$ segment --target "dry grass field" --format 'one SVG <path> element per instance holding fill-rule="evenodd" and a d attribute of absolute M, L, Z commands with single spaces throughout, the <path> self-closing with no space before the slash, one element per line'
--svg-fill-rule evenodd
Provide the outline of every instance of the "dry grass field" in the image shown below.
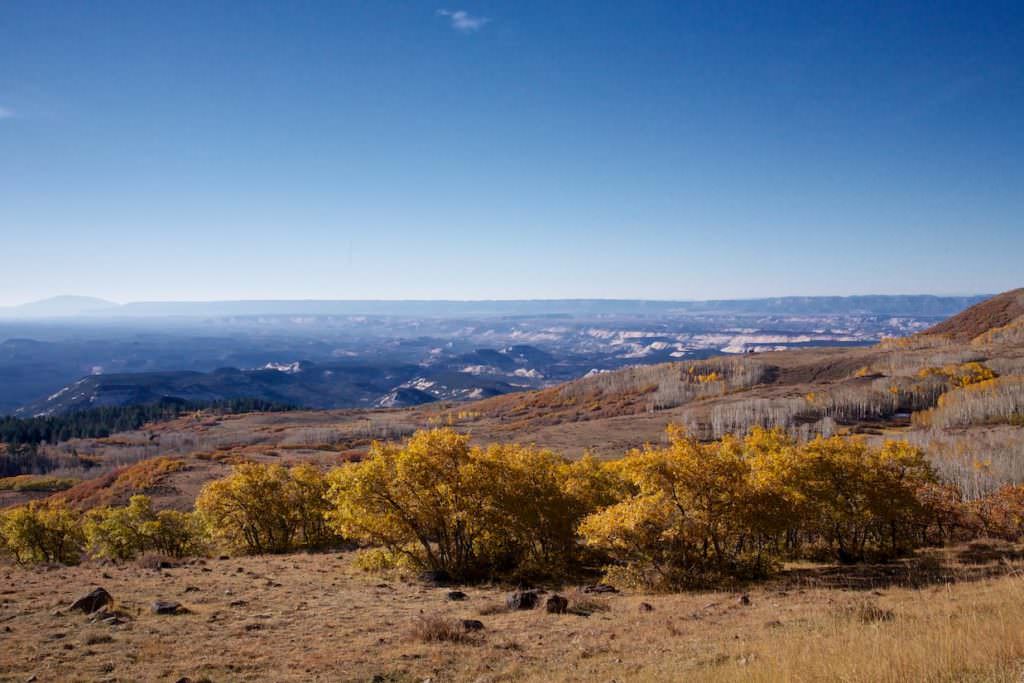
<path fill-rule="evenodd" d="M 597 596 L 563 586 L 570 612 L 559 616 L 539 609 L 511 612 L 503 609 L 507 586 L 462 586 L 466 600 L 448 601 L 448 590 L 397 577 L 364 574 L 353 566 L 351 553 L 205 559 L 166 569 L 149 569 L 146 562 L 46 568 L 0 567 L 0 681 L 18 681 L 564 681 L 1019 681 L 1024 670 L 1024 554 L 1008 545 L 982 544 L 931 552 L 898 564 L 847 568 L 808 565 L 791 567 L 773 582 L 749 588 L 747 601 L 737 592 L 648 595 L 624 593 Z M 107 624 L 68 607 L 95 585 L 108 589 L 123 623 Z M 150 607 L 155 600 L 179 601 L 188 613 L 157 616 Z M 484 629 L 465 633 L 461 619 L 479 619 Z"/>

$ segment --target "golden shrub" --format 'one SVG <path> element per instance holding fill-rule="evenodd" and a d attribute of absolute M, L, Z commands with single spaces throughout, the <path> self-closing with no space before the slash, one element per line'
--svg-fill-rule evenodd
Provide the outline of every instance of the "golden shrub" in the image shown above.
<path fill-rule="evenodd" d="M 80 522 L 80 514 L 60 503 L 40 503 L 34 502 L 21 507 L 10 509 L 0 513 L 0 537 L 4 549 L 20 563 L 41 562 L 76 564 L 80 559 L 85 542 Z"/>
<path fill-rule="evenodd" d="M 780 430 L 755 429 L 745 440 L 729 437 L 710 443 L 702 443 L 671 427 L 669 447 L 633 451 L 618 466 L 634 488 L 634 494 L 585 518 L 579 530 L 586 543 L 606 551 L 617 565 L 616 575 L 639 577 L 651 587 L 677 587 L 759 575 L 771 569 L 778 559 L 797 556 L 810 546 L 844 561 L 863 559 L 868 550 L 896 554 L 917 543 L 919 524 L 927 509 L 918 498 L 920 488 L 934 481 L 934 474 L 920 450 L 901 442 L 890 442 L 879 448 L 870 448 L 862 441 L 835 437 L 798 445 Z"/>
<path fill-rule="evenodd" d="M 183 557 L 201 553 L 205 546 L 206 536 L 205 529 L 195 514 L 169 510 L 154 511 L 150 497 L 142 495 L 134 495 L 127 506 L 94 509 L 86 513 L 83 526 L 88 545 L 93 555 L 103 558 L 122 560 L 133 559 L 146 552 L 154 552 L 173 557 Z"/>
<path fill-rule="evenodd" d="M 196 509 L 213 538 L 232 550 L 255 554 L 287 552 L 299 548 L 314 548 L 327 546 L 336 540 L 324 521 L 327 505 L 327 484 L 322 473 L 311 465 L 300 465 L 290 469 L 276 464 L 245 463 L 236 466 L 230 476 L 212 482 L 203 489 L 196 501 Z"/>
<path fill-rule="evenodd" d="M 402 557 L 414 566 L 443 571 L 460 578 L 529 573 L 557 573 L 565 570 L 577 557 L 576 527 L 580 519 L 598 504 L 609 500 L 612 478 L 605 476 L 601 465 L 590 459 L 573 464 L 549 451 L 509 444 L 493 445 L 485 449 L 470 446 L 468 438 L 448 428 L 417 432 L 405 445 L 375 444 L 366 460 L 345 465 L 330 472 L 332 510 L 327 515 L 335 532 L 365 543 L 384 546 L 393 557 Z"/>

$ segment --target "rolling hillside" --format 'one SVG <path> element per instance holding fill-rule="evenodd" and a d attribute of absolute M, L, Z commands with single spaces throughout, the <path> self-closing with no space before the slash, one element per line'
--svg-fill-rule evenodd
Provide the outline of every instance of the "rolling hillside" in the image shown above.
<path fill-rule="evenodd" d="M 966 343 L 992 330 L 1012 324 L 1024 317 L 1024 287 L 1000 294 L 973 306 L 941 323 L 934 326 L 922 333 L 926 335 L 939 335 L 960 343 Z"/>

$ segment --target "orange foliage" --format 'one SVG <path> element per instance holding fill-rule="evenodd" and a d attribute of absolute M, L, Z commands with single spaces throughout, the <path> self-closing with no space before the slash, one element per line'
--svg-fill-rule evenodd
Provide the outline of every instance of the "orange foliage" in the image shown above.
<path fill-rule="evenodd" d="M 144 493 L 152 489 L 168 474 L 186 469 L 187 465 L 181 460 L 163 457 L 142 461 L 130 466 L 114 470 L 100 477 L 86 481 L 51 497 L 80 510 L 102 507 L 126 502 L 131 495 L 138 493 Z"/>

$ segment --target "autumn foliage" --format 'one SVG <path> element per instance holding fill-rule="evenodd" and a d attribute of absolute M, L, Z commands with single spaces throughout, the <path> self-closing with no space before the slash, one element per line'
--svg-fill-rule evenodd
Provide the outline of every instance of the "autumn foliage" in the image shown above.
<path fill-rule="evenodd" d="M 756 429 L 745 439 L 730 437 L 704 444 L 673 427 L 668 447 L 637 450 L 614 465 L 633 488 L 631 496 L 586 518 L 580 530 L 585 543 L 607 551 L 618 577 L 648 586 L 669 587 L 696 585 L 730 577 L 751 577 L 765 574 L 781 559 L 824 554 L 841 561 L 856 561 L 873 554 L 898 554 L 916 545 L 915 523 L 925 512 L 917 491 L 935 477 L 920 451 L 895 441 L 875 450 L 858 441 L 833 437 L 798 445 L 781 431 Z"/>
<path fill-rule="evenodd" d="M 1024 536 L 1024 487 L 1007 486 L 988 496 L 967 501 L 955 483 L 940 481 L 922 450 L 905 442 L 891 441 L 875 447 L 857 438 L 835 437 L 799 442 L 782 430 L 756 428 L 747 435 L 704 442 L 673 426 L 666 444 L 634 450 L 618 460 L 603 462 L 587 457 L 573 462 L 547 450 L 511 444 L 472 445 L 468 437 L 450 428 L 419 431 L 404 443 L 375 443 L 366 458 L 324 472 L 313 465 L 241 464 L 230 475 L 205 486 L 192 513 L 155 509 L 147 496 L 134 496 L 126 506 L 97 508 L 83 514 L 54 499 L 0 512 L 0 548 L 20 562 L 75 563 L 84 555 L 121 561 L 149 552 L 178 557 L 219 549 L 254 554 L 333 548 L 343 542 L 361 545 L 364 568 L 441 571 L 458 580 L 514 580 L 563 579 L 603 569 L 614 582 L 664 590 L 720 584 L 766 576 L 786 561 L 803 558 L 849 562 L 896 557 L 923 546 L 984 535 L 1016 540 Z"/>
<path fill-rule="evenodd" d="M 85 540 L 78 513 L 61 503 L 43 504 L 36 502 L 0 513 L 0 549 L 8 551 L 19 563 L 39 562 L 71 564 L 77 563 L 81 556 Z"/>
<path fill-rule="evenodd" d="M 118 560 L 133 559 L 144 553 L 151 552 L 170 557 L 179 558 L 202 553 L 206 544 L 206 531 L 196 514 L 170 510 L 154 511 L 150 497 L 143 495 L 131 496 L 128 506 L 91 509 L 84 517 L 83 524 L 87 545 L 96 557 Z"/>
<path fill-rule="evenodd" d="M 335 540 L 324 520 L 328 509 L 326 497 L 327 486 L 323 474 L 316 467 L 306 464 L 288 468 L 276 464 L 268 465 L 247 463 L 237 466 L 232 474 L 206 485 L 196 502 L 196 511 L 216 540 L 229 550 L 254 554 L 287 552 L 298 549 L 313 549 L 325 547 Z"/>
<path fill-rule="evenodd" d="M 613 501 L 614 478 L 606 476 L 601 465 L 587 458 L 574 464 L 548 451 L 513 445 L 493 445 L 488 448 L 471 447 L 468 438 L 449 428 L 418 432 L 405 445 L 376 444 L 364 462 L 342 466 L 329 474 L 331 510 L 327 515 L 332 527 L 341 535 L 369 545 L 382 546 L 395 562 L 469 579 L 506 574 L 539 573 L 550 574 L 564 571 L 580 558 L 575 529 L 582 517 L 602 503 Z"/>

